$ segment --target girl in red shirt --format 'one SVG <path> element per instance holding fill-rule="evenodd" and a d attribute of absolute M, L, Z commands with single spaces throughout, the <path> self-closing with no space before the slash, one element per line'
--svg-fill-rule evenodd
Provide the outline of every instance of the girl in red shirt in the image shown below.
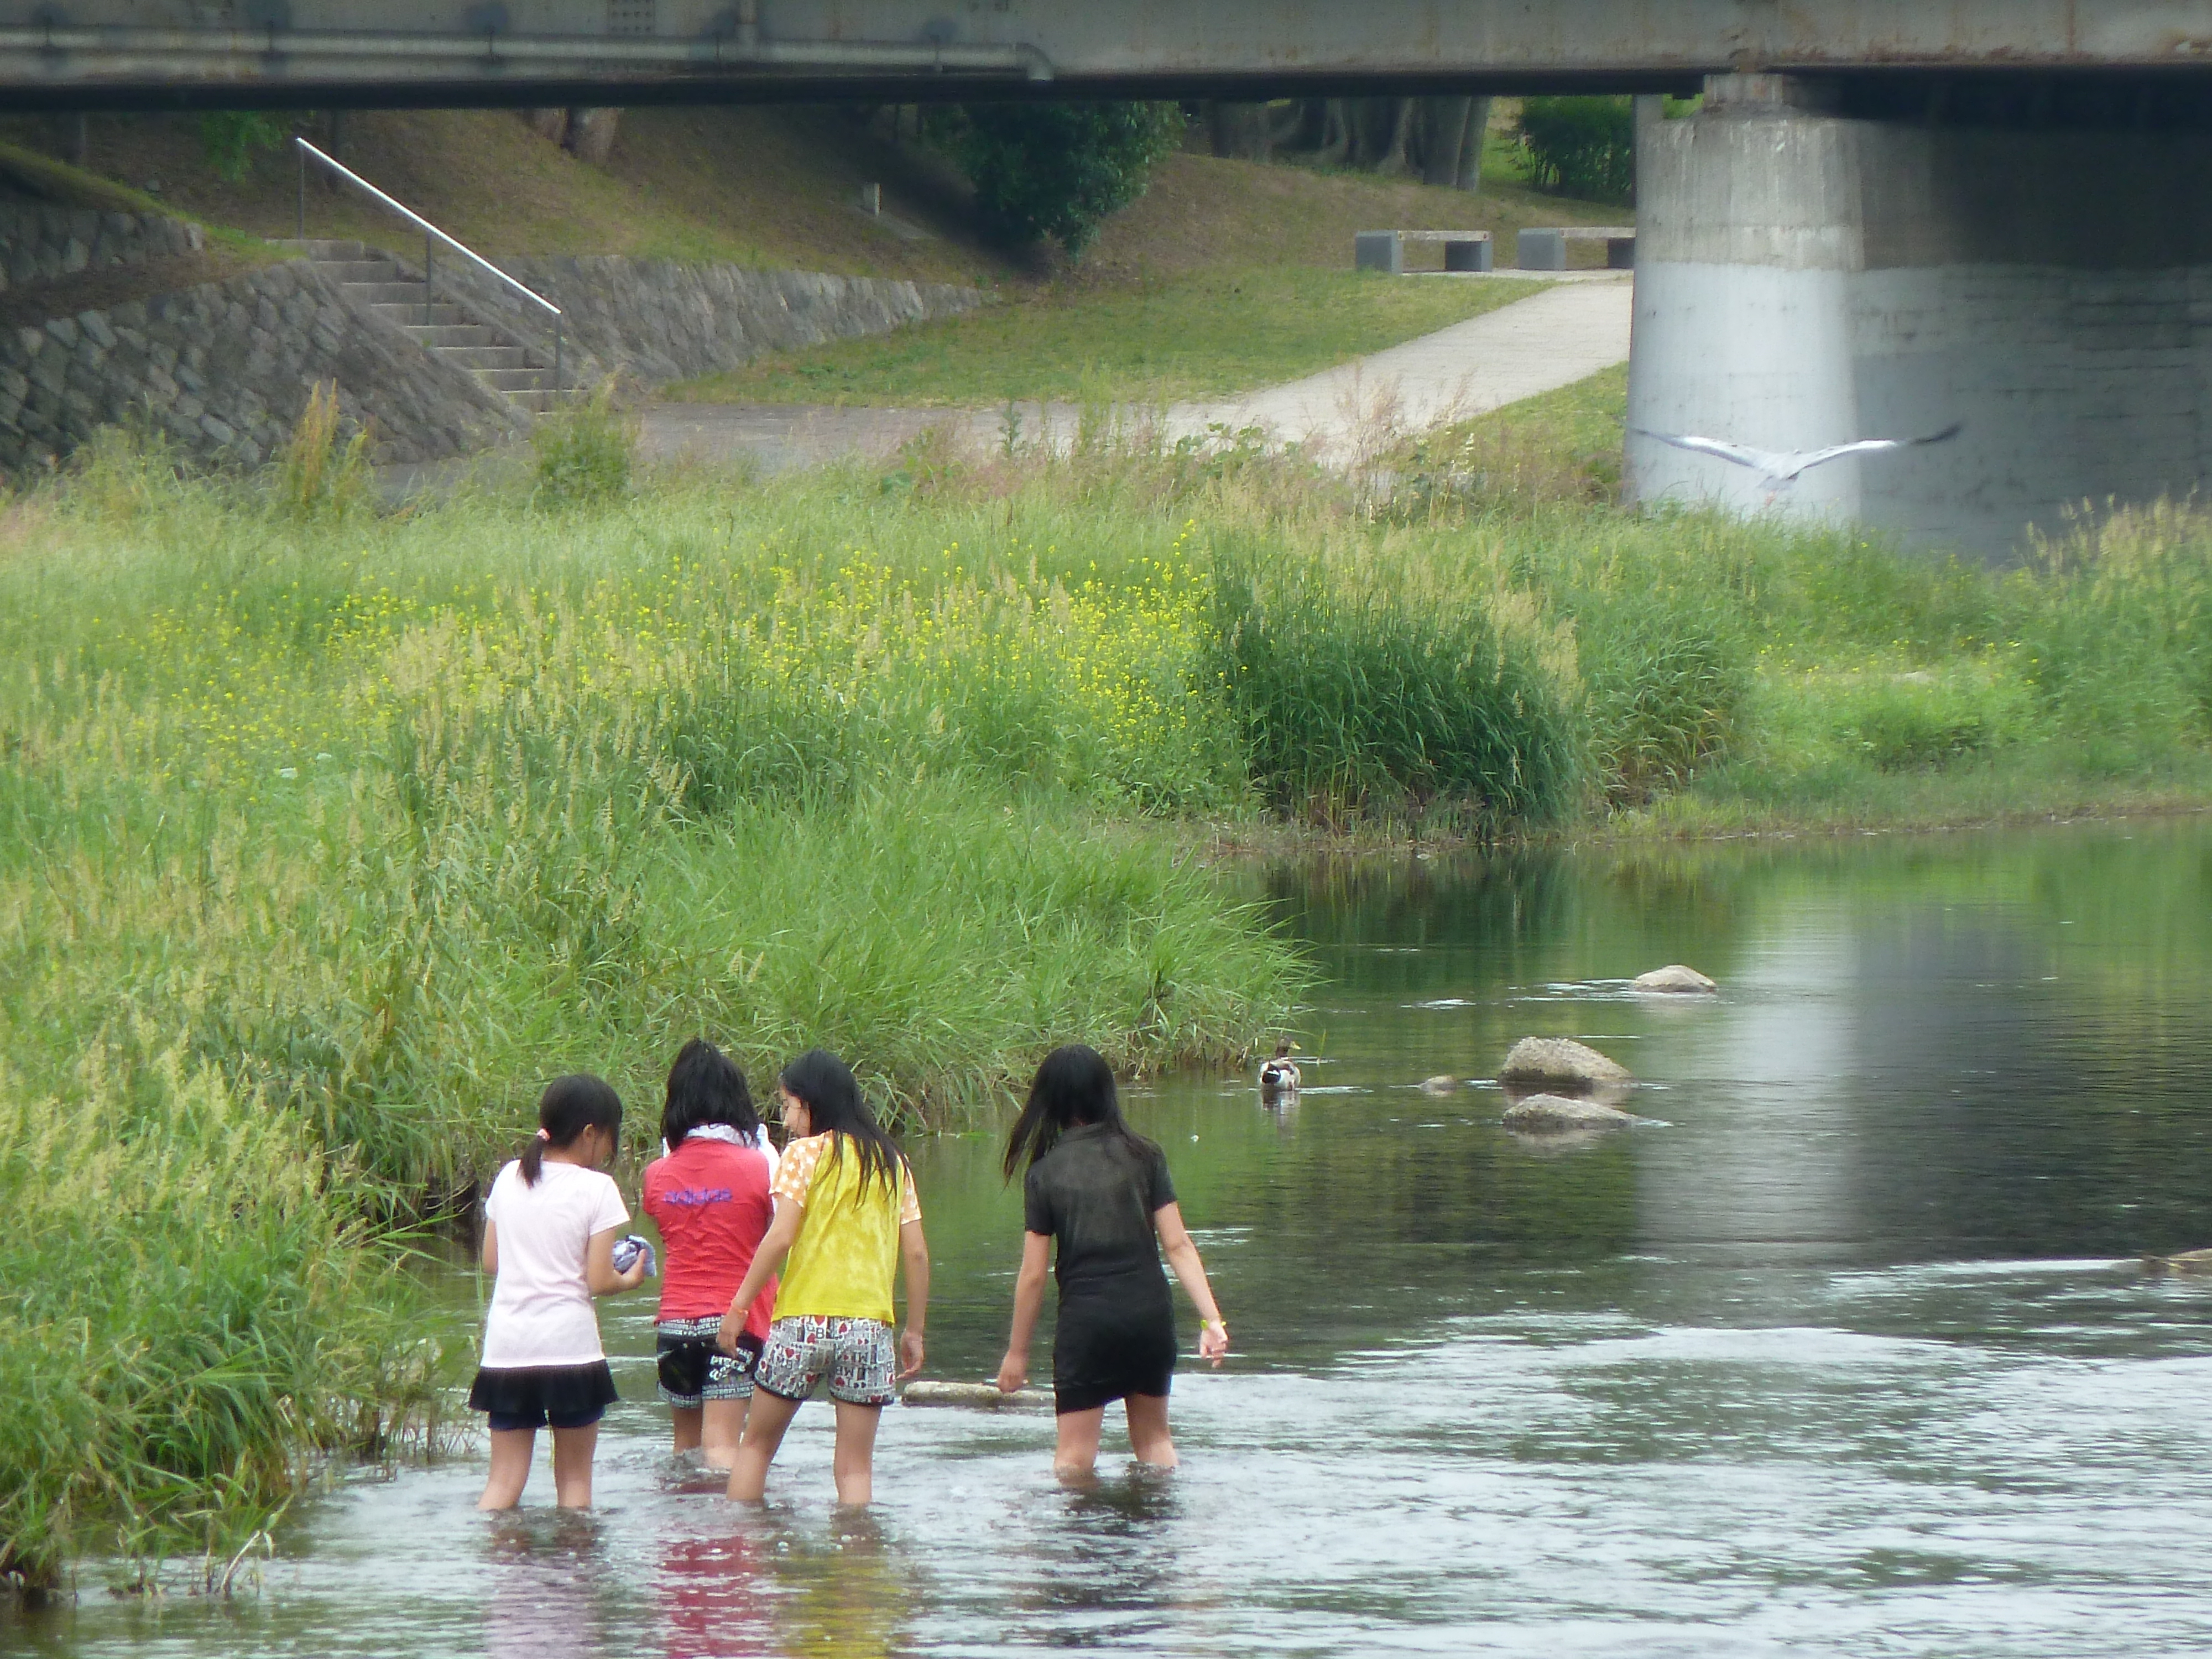
<path fill-rule="evenodd" d="M 774 1216 L 770 1190 L 775 1157 L 740 1069 L 713 1043 L 695 1038 L 680 1051 L 668 1077 L 662 1127 L 665 1152 L 645 1170 L 641 1206 L 661 1231 L 667 1260 L 655 1330 L 659 1396 L 672 1407 L 675 1450 L 701 1448 L 707 1466 L 729 1468 L 745 1423 L 754 1385 L 751 1373 L 767 1333 L 775 1296 L 773 1282 L 753 1304 L 734 1356 L 716 1346 L 719 1327 Z"/>

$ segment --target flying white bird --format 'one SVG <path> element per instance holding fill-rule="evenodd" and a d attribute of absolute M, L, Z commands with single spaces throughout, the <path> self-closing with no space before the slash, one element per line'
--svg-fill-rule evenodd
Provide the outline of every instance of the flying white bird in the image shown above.
<path fill-rule="evenodd" d="M 1710 455 L 1758 472 L 1771 492 L 1795 483 L 1806 471 L 1848 456 L 1886 453 L 1910 447 L 1936 444 L 1953 439 L 1962 430 L 1963 422 L 1955 422 L 1938 433 L 1917 438 L 1863 440 L 1810 451 L 1767 451 L 1723 441 L 1693 435 L 1671 434 L 1638 427 L 1629 430 L 1689 452 Z"/>

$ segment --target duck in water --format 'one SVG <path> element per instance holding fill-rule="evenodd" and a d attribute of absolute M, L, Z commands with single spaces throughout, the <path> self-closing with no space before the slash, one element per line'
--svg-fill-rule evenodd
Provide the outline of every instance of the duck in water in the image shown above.
<path fill-rule="evenodd" d="M 1296 1096 L 1301 1085 L 1300 1068 L 1289 1058 L 1292 1046 L 1286 1037 L 1279 1041 L 1273 1057 L 1262 1064 L 1259 1074 L 1259 1088 L 1263 1102 L 1271 1104 L 1284 1101 Z"/>

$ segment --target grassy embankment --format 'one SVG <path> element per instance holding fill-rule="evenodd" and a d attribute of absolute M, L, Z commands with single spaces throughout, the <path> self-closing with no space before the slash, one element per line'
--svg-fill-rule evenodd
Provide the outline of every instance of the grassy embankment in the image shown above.
<path fill-rule="evenodd" d="M 1014 398 L 1146 400 L 1234 392 L 1292 378 L 1469 317 L 1529 291 L 1512 283 L 1362 280 L 1350 268 L 1353 231 L 1375 226 L 1492 229 L 1507 259 L 1516 227 L 1617 216 L 1619 210 L 1538 196 L 1507 176 L 1478 196 L 1388 179 L 1178 155 L 1167 160 L 1144 198 L 1113 218 L 1081 266 L 1045 269 L 980 234 L 967 189 L 941 161 L 917 147 L 886 143 L 831 112 L 769 108 L 625 111 L 614 150 L 604 165 L 579 161 L 506 112 L 365 112 L 349 115 L 343 149 L 349 164 L 486 254 L 606 253 L 984 285 L 1007 302 L 968 319 L 789 355 L 672 390 L 679 398 L 988 405 Z M 224 180 L 206 161 L 191 117 L 93 116 L 84 172 L 46 160 L 26 184 L 65 199 L 161 206 L 194 216 L 227 238 L 216 252 L 155 270 L 107 272 L 10 294 L 0 309 L 24 322 L 231 274 L 295 232 L 296 171 L 289 154 L 259 152 L 242 179 Z M 420 240 L 352 192 L 314 185 L 308 204 L 312 234 L 361 238 L 416 260 Z M 23 147 L 52 141 L 43 118 L 0 119 L 0 137 Z M 872 221 L 854 208 L 860 184 L 880 181 L 889 218 Z"/>

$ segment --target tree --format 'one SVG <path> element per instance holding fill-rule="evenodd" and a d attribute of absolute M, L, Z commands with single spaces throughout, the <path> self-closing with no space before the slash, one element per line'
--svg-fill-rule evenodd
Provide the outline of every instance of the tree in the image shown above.
<path fill-rule="evenodd" d="M 1024 241 L 1052 236 L 1076 258 L 1088 247 L 1104 218 L 1144 193 L 1153 168 L 1178 146 L 1184 125 L 1179 107 L 1172 102 L 1037 102 L 959 106 L 939 142 L 974 185 L 982 214 L 1002 233 Z"/>
<path fill-rule="evenodd" d="M 1540 189 L 1593 201 L 1626 204 L 1633 201 L 1635 145 L 1632 99 L 1623 96 L 1559 96 L 1524 100 L 1520 123 L 1521 141 L 1531 160 L 1531 173 Z"/>

